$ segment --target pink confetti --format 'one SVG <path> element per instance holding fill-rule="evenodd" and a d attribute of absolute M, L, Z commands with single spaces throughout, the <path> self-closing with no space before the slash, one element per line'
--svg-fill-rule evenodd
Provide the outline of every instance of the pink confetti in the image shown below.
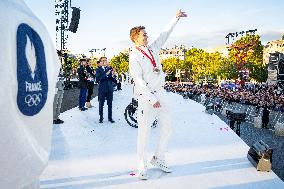
<path fill-rule="evenodd" d="M 221 131 L 224 130 L 228 131 L 228 127 L 224 127 L 226 128 L 220 128 Z"/>

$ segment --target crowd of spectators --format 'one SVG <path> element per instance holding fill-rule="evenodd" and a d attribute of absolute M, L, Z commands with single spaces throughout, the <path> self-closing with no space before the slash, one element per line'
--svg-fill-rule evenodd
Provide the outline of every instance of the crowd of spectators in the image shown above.
<path fill-rule="evenodd" d="M 205 94 L 207 98 L 208 97 L 215 97 L 220 98 L 229 102 L 234 102 L 261 107 L 266 107 L 270 110 L 279 111 L 284 112 L 284 91 L 280 87 L 276 85 L 260 84 L 254 84 L 250 83 L 242 86 L 238 85 L 231 87 L 228 85 L 219 86 L 219 85 L 208 84 L 204 85 L 200 84 L 195 84 L 190 82 L 184 83 L 167 82 L 165 86 L 165 90 L 169 91 L 188 94 L 190 96 Z"/>

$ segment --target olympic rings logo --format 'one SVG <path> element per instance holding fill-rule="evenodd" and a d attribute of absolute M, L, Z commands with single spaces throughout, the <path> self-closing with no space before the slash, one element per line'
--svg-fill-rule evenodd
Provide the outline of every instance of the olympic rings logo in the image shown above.
<path fill-rule="evenodd" d="M 42 94 L 40 93 L 38 94 L 34 94 L 30 95 L 30 94 L 25 97 L 25 103 L 30 107 L 34 106 L 38 106 L 41 101 L 42 97 Z"/>

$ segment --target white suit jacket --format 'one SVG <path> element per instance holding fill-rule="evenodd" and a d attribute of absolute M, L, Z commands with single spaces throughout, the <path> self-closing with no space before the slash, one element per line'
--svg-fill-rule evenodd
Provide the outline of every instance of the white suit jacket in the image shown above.
<path fill-rule="evenodd" d="M 165 75 L 163 71 L 162 72 L 162 67 L 161 62 L 159 57 L 159 53 L 162 47 L 166 41 L 172 31 L 178 20 L 178 18 L 174 18 L 170 23 L 164 32 L 163 31 L 155 41 L 147 47 L 151 51 L 156 63 L 157 67 L 161 72 L 158 74 L 153 72 L 153 66 L 150 60 L 138 50 L 134 47 L 130 48 L 129 65 L 129 72 L 134 81 L 135 87 L 135 94 L 138 95 L 138 98 L 142 98 L 144 101 L 148 101 L 152 105 L 159 101 L 158 93 L 162 91 L 164 86 L 165 80 Z M 149 53 L 146 47 L 140 47 L 145 53 L 149 54 Z"/>
<path fill-rule="evenodd" d="M 29 184 L 37 180 L 47 164 L 50 151 L 53 114 L 53 102 L 55 90 L 56 79 L 59 72 L 59 63 L 56 51 L 45 27 L 41 22 L 31 11 L 22 0 L 0 0 L 0 80 L 1 84 L 0 97 L 0 189 L 17 189 Z"/>

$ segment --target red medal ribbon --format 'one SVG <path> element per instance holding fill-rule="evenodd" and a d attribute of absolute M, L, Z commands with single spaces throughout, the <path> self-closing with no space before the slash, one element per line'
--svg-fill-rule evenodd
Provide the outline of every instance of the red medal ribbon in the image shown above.
<path fill-rule="evenodd" d="M 141 49 L 138 47 L 135 48 L 138 50 L 149 59 L 155 69 L 156 67 L 156 63 L 154 58 L 150 50 L 148 48 L 149 54 L 150 52 L 151 57 L 147 54 Z"/>

